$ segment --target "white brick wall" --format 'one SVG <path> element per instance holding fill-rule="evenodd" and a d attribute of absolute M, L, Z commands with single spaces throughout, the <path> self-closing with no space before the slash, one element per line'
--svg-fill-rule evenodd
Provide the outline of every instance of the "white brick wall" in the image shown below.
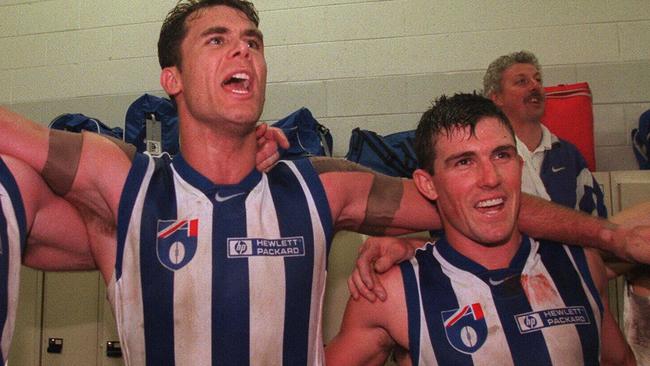
<path fill-rule="evenodd" d="M 302 106 L 310 108 L 316 117 L 334 132 L 336 155 L 346 154 L 350 129 L 358 126 L 386 133 L 412 128 L 432 98 L 440 94 L 480 89 L 483 71 L 489 62 L 499 55 L 521 49 L 528 49 L 536 53 L 544 66 L 546 85 L 588 81 L 593 90 L 598 170 L 634 169 L 636 165 L 631 151 L 629 133 L 640 113 L 650 106 L 650 0 L 549 0 L 540 2 L 491 0 L 258 0 L 256 4 L 261 13 L 261 27 L 265 34 L 269 79 L 267 102 L 263 119 L 273 121 Z M 44 122 L 63 112 L 83 112 L 119 126 L 130 100 L 145 92 L 161 93 L 156 52 L 156 43 L 161 20 L 177 0 L 0 0 L 0 102 Z"/>

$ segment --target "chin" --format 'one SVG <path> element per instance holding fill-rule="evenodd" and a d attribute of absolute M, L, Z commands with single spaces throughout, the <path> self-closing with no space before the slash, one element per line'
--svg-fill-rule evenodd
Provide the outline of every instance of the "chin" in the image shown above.
<path fill-rule="evenodd" d="M 492 228 L 492 230 L 485 230 L 483 234 L 479 236 L 479 242 L 483 245 L 487 247 L 498 247 L 508 243 L 512 238 L 513 228 L 504 228 L 500 230 L 497 228 Z"/>

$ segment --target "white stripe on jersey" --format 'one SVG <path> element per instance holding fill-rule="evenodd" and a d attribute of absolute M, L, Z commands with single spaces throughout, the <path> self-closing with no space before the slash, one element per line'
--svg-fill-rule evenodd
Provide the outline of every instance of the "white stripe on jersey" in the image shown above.
<path fill-rule="evenodd" d="M 172 165 L 171 167 L 174 172 L 174 183 L 176 187 L 176 197 L 177 219 L 199 219 L 198 235 L 202 240 L 197 247 L 196 252 L 192 260 L 193 265 L 184 267 L 174 272 L 173 293 L 173 305 L 175 309 L 191 307 L 195 311 L 191 313 L 180 313 L 174 312 L 174 356 L 176 365 L 206 365 L 211 363 L 212 355 L 212 323 L 206 320 L 212 319 L 212 245 L 199 245 L 205 243 L 212 243 L 213 206 L 205 194 L 181 178 Z M 196 303 L 201 305 L 187 305 L 191 303 Z"/>
<path fill-rule="evenodd" d="M 16 311 L 18 302 L 20 280 L 21 252 L 21 236 L 18 222 L 10 196 L 4 187 L 0 184 L 0 198 L 2 202 L 3 213 L 6 218 L 9 253 L 1 253 L 1 246 L 0 249 L 0 255 L 9 255 L 8 262 L 7 295 L 7 316 L 2 333 L 2 355 L 8 356 L 10 346 L 15 324 Z"/>
<path fill-rule="evenodd" d="M 269 349 L 282 350 L 285 311 L 268 305 L 273 303 L 284 304 L 286 297 L 284 261 L 284 257 L 260 256 L 248 258 L 249 280 L 251 284 L 273 282 L 273 285 L 265 286 L 256 286 L 254 291 L 250 292 L 249 305 L 250 321 L 249 325 L 250 345 L 257 345 L 250 349 L 250 358 L 254 364 L 267 365 L 282 365 L 282 352 L 268 352 Z M 247 237 L 274 238 L 281 237 L 279 225 L 276 215 L 259 215 L 264 212 L 276 212 L 275 206 L 269 193 L 268 178 L 264 175 L 260 184 L 252 190 L 246 200 Z"/>

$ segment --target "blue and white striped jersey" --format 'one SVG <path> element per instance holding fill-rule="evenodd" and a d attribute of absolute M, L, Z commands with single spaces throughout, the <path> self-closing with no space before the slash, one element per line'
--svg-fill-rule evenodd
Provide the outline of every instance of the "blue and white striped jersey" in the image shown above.
<path fill-rule="evenodd" d="M 20 269 L 22 256 L 26 241 L 26 220 L 24 206 L 18 186 L 12 174 L 0 158 L 0 293 L 0 328 L 2 332 L 0 337 L 1 364 L 4 365 L 7 359 L 13 333 L 18 300 Z"/>
<path fill-rule="evenodd" d="M 529 151 L 524 143 L 517 139 L 517 151 L 524 161 L 524 166 L 522 172 L 522 191 L 595 216 L 607 217 L 607 211 L 604 200 L 604 195 L 599 185 L 588 168 L 585 160 L 577 148 L 573 144 L 554 135 L 544 126 L 542 126 L 542 140 L 539 147 L 533 152 Z"/>
<path fill-rule="evenodd" d="M 444 238 L 417 251 L 415 258 L 401 264 L 408 312 L 409 352 L 414 365 L 599 365 L 600 331 L 602 304 L 596 288 L 591 278 L 584 253 L 581 248 L 536 241 L 524 237 L 520 248 L 507 269 L 488 270 L 455 251 Z"/>
<path fill-rule="evenodd" d="M 607 211 L 604 201 L 604 195 L 599 185 L 587 167 L 586 162 L 576 147 L 567 141 L 558 138 L 552 134 L 552 149 L 546 152 L 540 175 L 548 193 L 553 201 L 599 217 L 607 217 Z"/>
<path fill-rule="evenodd" d="M 114 277 L 109 288 L 109 297 L 113 305 L 126 362 L 131 365 L 319 365 L 323 363 L 323 344 L 321 332 L 321 311 L 324 294 L 327 256 L 333 233 L 332 220 L 324 190 L 316 173 L 308 160 L 280 162 L 268 175 L 253 171 L 241 183 L 234 185 L 215 185 L 188 165 L 181 156 L 154 158 L 137 154 L 127 179 L 120 203 L 118 219 L 118 250 Z"/>

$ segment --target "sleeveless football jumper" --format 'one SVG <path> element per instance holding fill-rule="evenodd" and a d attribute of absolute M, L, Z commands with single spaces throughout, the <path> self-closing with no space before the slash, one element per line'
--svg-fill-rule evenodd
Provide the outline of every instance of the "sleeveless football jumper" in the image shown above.
<path fill-rule="evenodd" d="M 333 233 L 332 219 L 323 187 L 309 160 L 282 161 L 266 175 L 253 170 L 239 185 L 215 185 L 188 165 L 181 156 L 154 158 L 139 153 L 135 159 L 124 188 L 118 213 L 118 248 L 115 271 L 109 289 L 109 299 L 113 305 L 126 363 L 132 365 L 320 365 L 324 363 L 321 329 L 321 313 L 324 295 L 327 256 Z"/>
<path fill-rule="evenodd" d="M 22 256 L 26 241 L 26 218 L 21 194 L 12 174 L 0 158 L 0 293 L 0 322 L 1 332 L 0 337 L 1 365 L 6 363 L 12 338 L 18 301 L 20 269 Z"/>
<path fill-rule="evenodd" d="M 600 327 L 602 316 L 602 303 L 589 272 L 583 248 L 559 245 L 551 242 L 539 242 L 523 237 L 521 246 L 507 269 L 488 270 L 455 251 L 444 238 L 417 251 L 416 256 L 409 261 L 401 264 L 408 312 L 409 352 L 414 365 L 599 365 Z"/>

